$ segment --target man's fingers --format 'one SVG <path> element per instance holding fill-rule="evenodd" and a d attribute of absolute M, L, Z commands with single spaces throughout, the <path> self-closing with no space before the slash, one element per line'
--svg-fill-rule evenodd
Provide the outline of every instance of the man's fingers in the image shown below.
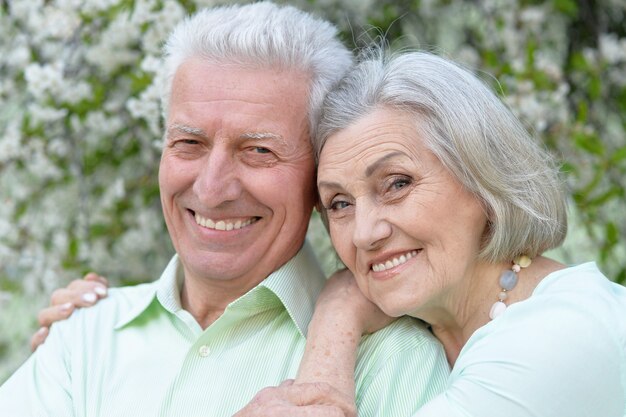
<path fill-rule="evenodd" d="M 38 314 L 38 322 L 42 328 L 46 328 L 50 327 L 52 323 L 57 322 L 55 321 L 63 320 L 69 317 L 75 308 L 74 304 L 70 302 L 67 303 L 53 306 L 42 309 Z"/>
<path fill-rule="evenodd" d="M 33 352 L 44 342 L 48 335 L 49 331 L 50 330 L 46 327 L 42 327 L 36 332 L 35 332 L 31 338 L 30 343 L 31 351 Z"/>

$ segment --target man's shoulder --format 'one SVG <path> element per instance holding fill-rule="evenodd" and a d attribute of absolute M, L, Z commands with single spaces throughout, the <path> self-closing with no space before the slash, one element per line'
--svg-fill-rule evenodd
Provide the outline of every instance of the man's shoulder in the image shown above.
<path fill-rule="evenodd" d="M 95 305 L 90 307 L 77 309 L 67 321 L 58 323 L 69 327 L 94 328 L 98 328 L 103 331 L 106 328 L 115 328 L 122 320 L 126 320 L 131 315 L 138 314 L 150 304 L 156 292 L 156 283 L 146 283 L 137 285 L 117 288 L 110 288 L 106 297 L 98 301 Z"/>
<path fill-rule="evenodd" d="M 420 407 L 444 390 L 450 371 L 442 345 L 432 334 L 424 323 L 416 319 L 404 317 L 397 320 L 389 326 L 371 335 L 364 337 L 359 348 L 355 377 L 359 415 L 368 416 L 410 416 L 415 414 Z"/>
<path fill-rule="evenodd" d="M 362 366 L 366 368 L 384 366 L 388 361 L 400 359 L 404 356 L 421 357 L 429 361 L 445 358 L 441 344 L 430 331 L 424 322 L 410 317 L 401 317 L 388 326 L 370 335 L 363 337 L 359 349 L 357 362 Z"/>

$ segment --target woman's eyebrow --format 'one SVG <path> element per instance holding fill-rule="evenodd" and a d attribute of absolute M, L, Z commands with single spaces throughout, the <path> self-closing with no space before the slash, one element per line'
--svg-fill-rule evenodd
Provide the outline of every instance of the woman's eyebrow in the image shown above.
<path fill-rule="evenodd" d="M 365 173 L 366 177 L 369 177 L 384 164 L 387 160 L 400 156 L 405 155 L 401 152 L 399 151 L 395 151 L 387 154 L 383 156 L 374 162 L 366 168 Z"/>

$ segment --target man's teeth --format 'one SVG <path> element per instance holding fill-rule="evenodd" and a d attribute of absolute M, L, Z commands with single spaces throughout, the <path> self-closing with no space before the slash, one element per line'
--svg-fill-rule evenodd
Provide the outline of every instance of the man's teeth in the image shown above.
<path fill-rule="evenodd" d="M 216 222 L 211 219 L 203 217 L 196 213 L 195 218 L 196 223 L 204 227 L 217 230 L 224 231 L 238 230 L 256 221 L 256 218 L 250 218 L 244 221 L 240 220 L 235 221 L 235 222 L 220 220 Z"/>
<path fill-rule="evenodd" d="M 409 252 L 398 257 L 395 257 L 383 263 L 373 264 L 371 269 L 375 272 L 382 272 L 405 263 L 413 257 L 417 255 L 418 251 L 417 250 L 413 250 Z"/>

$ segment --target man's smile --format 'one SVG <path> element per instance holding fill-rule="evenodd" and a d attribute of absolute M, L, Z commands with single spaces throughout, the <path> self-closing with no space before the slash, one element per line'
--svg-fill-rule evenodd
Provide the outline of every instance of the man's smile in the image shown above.
<path fill-rule="evenodd" d="M 254 217 L 234 219 L 225 219 L 215 220 L 208 218 L 203 217 L 196 213 L 195 213 L 194 217 L 197 224 L 205 228 L 223 231 L 237 230 L 247 226 L 259 220 L 261 217 Z"/>

